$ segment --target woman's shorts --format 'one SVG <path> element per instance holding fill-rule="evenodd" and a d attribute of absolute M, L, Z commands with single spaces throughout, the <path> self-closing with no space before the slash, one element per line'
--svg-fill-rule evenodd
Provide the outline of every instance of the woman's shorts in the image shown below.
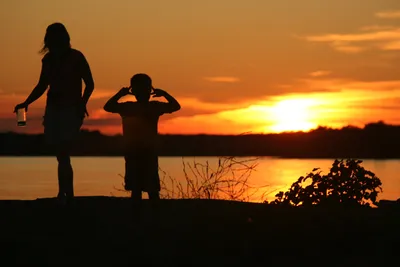
<path fill-rule="evenodd" d="M 75 106 L 69 107 L 46 107 L 43 123 L 44 129 L 45 140 L 47 144 L 52 145 L 64 144 L 72 141 L 76 139 L 80 133 L 80 129 L 83 123 L 83 118 L 79 107 Z"/>

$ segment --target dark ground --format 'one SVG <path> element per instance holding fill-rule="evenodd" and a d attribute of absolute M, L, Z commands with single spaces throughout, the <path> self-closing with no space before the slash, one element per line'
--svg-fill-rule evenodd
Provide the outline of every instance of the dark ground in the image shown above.
<path fill-rule="evenodd" d="M 54 199 L 41 199 L 34 201 L 0 201 L 0 222 L 1 236 L 0 266 L 30 265 L 43 266 L 54 266 L 63 264 L 71 266 L 115 266 L 144 263 L 161 266 L 351 266 L 400 266 L 400 204 L 372 209 L 328 209 L 315 208 L 309 209 L 276 207 L 260 204 L 205 200 L 163 200 L 161 219 L 158 227 L 152 224 L 149 217 L 140 228 L 133 226 L 128 199 L 107 197 L 78 197 L 74 206 L 69 208 L 58 208 Z"/>

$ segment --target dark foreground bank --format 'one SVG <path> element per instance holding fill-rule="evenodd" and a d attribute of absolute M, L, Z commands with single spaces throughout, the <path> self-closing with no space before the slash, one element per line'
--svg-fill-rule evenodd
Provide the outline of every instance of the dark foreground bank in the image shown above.
<path fill-rule="evenodd" d="M 269 206 L 262 204 L 199 200 L 163 200 L 161 217 L 158 226 L 150 220 L 149 215 L 141 227 L 135 227 L 129 214 L 129 200 L 122 198 L 100 197 L 78 197 L 74 206 L 70 208 L 59 208 L 54 199 L 41 199 L 34 201 L 0 201 L 1 266 L 12 266 L 24 264 L 54 266 L 65 264 L 72 266 L 113 266 L 146 263 L 159 266 L 343 266 L 399 266 L 400 219 L 400 206 L 396 205 L 372 209 L 308 209 L 294 208 L 290 209 Z"/>

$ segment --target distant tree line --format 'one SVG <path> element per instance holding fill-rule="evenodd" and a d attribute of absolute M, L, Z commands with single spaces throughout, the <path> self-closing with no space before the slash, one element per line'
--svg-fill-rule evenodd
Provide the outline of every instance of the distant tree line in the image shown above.
<path fill-rule="evenodd" d="M 306 158 L 400 158 L 400 126 L 390 125 L 380 122 L 370 123 L 361 128 L 352 126 L 347 126 L 340 129 L 334 129 L 326 127 L 320 127 L 309 132 L 292 132 L 276 134 L 212 135 L 160 135 L 159 142 L 160 156 L 268 156 Z M 73 149 L 73 156 L 119 156 L 123 154 L 123 141 L 121 135 L 110 136 L 104 135 L 98 131 L 92 131 L 82 130 L 79 140 Z M 44 144 L 43 134 L 30 135 L 8 132 L 0 134 L 0 155 L 19 155 L 30 156 L 51 155 L 52 151 Z"/>

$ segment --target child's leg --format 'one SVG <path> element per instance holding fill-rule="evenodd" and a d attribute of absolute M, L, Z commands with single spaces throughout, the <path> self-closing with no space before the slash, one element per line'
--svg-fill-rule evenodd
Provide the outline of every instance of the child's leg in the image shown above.
<path fill-rule="evenodd" d="M 149 198 L 151 200 L 155 202 L 158 202 L 160 200 L 160 196 L 158 191 L 153 191 L 155 192 L 148 192 Z"/>
<path fill-rule="evenodd" d="M 131 198 L 133 210 L 133 212 L 139 215 L 140 215 L 141 210 L 142 196 L 142 192 L 138 190 L 133 189 L 131 192 Z"/>
<path fill-rule="evenodd" d="M 152 192 L 148 192 L 150 204 L 151 206 L 152 212 L 155 216 L 153 217 L 158 218 L 160 210 L 160 199 L 159 192 L 157 191 L 150 191 Z"/>
<path fill-rule="evenodd" d="M 128 154 L 124 156 L 125 160 L 125 175 L 124 179 L 125 185 L 125 190 L 130 191 L 131 191 L 131 203 L 133 211 L 134 214 L 139 215 L 141 206 L 142 194 L 141 190 L 137 190 L 137 186 L 134 185 L 135 171 L 135 158 Z M 139 216 L 134 216 L 137 217 Z"/>
<path fill-rule="evenodd" d="M 148 161 L 149 166 L 148 167 L 148 172 L 149 176 L 147 177 L 148 179 L 149 184 L 148 189 L 148 194 L 152 209 L 155 213 L 159 213 L 160 191 L 161 187 L 160 186 L 160 180 L 158 172 L 159 168 L 158 161 L 158 157 L 156 151 L 150 151 Z"/>

